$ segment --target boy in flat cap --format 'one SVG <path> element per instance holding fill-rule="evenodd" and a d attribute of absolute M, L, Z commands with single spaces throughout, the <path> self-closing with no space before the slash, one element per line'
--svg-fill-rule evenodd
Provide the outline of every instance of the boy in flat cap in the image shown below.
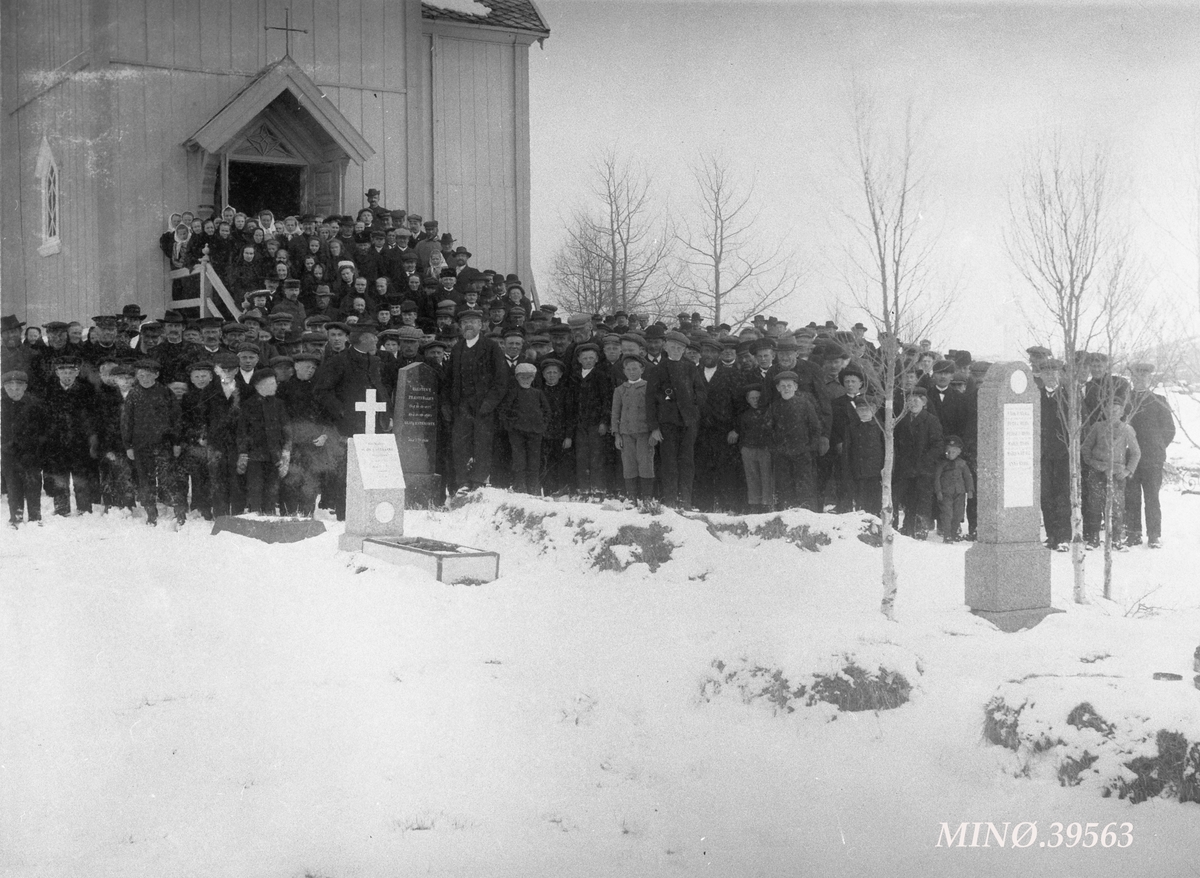
<path fill-rule="evenodd" d="M 932 507 L 934 496 L 934 473 L 944 449 L 942 428 L 937 419 L 926 410 L 927 392 L 925 388 L 917 386 L 908 394 L 906 410 L 896 423 L 894 438 L 893 488 L 897 513 L 904 512 L 902 534 L 921 540 L 926 539 L 932 520 Z"/>
<path fill-rule="evenodd" d="M 605 452 L 605 437 L 608 431 L 613 394 L 613 389 L 608 371 L 599 365 L 600 348 L 595 342 L 585 342 L 574 347 L 577 366 L 570 375 L 567 419 L 573 430 L 576 470 L 576 490 L 581 494 L 602 496 L 607 493 L 608 481 Z"/>
<path fill-rule="evenodd" d="M 650 444 L 650 432 L 646 416 L 647 383 L 643 376 L 645 369 L 645 360 L 638 354 L 623 355 L 621 362 L 626 379 L 614 389 L 612 402 L 610 431 L 614 437 L 615 448 L 620 452 L 626 499 L 632 502 L 646 502 L 652 498 L 655 477 L 653 448 Z"/>
<path fill-rule="evenodd" d="M 773 475 L 778 502 L 783 509 L 801 506 L 818 511 L 815 481 L 814 459 L 819 452 L 821 433 L 820 419 L 809 395 L 798 393 L 799 381 L 797 374 L 789 370 L 774 375 L 778 396 L 769 403 L 767 415 L 770 427 Z"/>
<path fill-rule="evenodd" d="M 506 433 L 511 448 L 510 465 L 513 491 L 541 495 L 540 476 L 541 472 L 542 442 L 551 416 L 550 403 L 544 393 L 533 384 L 538 371 L 533 363 L 521 362 L 514 367 L 514 383 L 500 409 L 499 420 Z"/>
<path fill-rule="evenodd" d="M 38 398 L 27 393 L 29 381 L 27 373 L 21 370 L 11 370 L 0 376 L 3 392 L 0 402 L 0 471 L 3 475 L 8 501 L 10 526 L 15 528 L 23 521 L 40 522 L 41 484 L 41 453 L 47 426 L 45 405 Z"/>
<path fill-rule="evenodd" d="M 96 461 L 99 455 L 99 437 L 96 422 L 96 397 L 94 387 L 80 379 L 80 359 L 73 355 L 65 355 L 55 361 L 52 381 L 45 392 L 48 420 L 43 465 L 46 492 L 54 499 L 55 515 L 65 516 L 70 514 L 70 491 L 73 482 L 76 508 L 79 513 L 91 513 L 98 476 Z"/>
<path fill-rule="evenodd" d="M 128 459 L 132 462 L 136 476 L 139 502 L 145 508 L 147 525 L 157 525 L 157 501 L 160 491 L 166 495 L 174 510 L 176 522 L 181 526 L 186 520 L 186 502 L 179 488 L 176 461 L 181 452 L 181 409 L 178 399 L 168 388 L 158 382 L 159 365 L 156 360 L 146 358 L 134 363 L 136 384 L 125 401 L 121 416 L 122 439 Z"/>
<path fill-rule="evenodd" d="M 952 435 L 947 438 L 944 458 L 937 463 L 934 475 L 935 494 L 938 502 L 944 542 L 955 542 L 961 539 L 959 532 L 964 514 L 966 501 L 974 494 L 974 482 L 970 468 L 962 457 L 963 443 L 959 436 Z"/>
<path fill-rule="evenodd" d="M 253 379 L 256 394 L 242 405 L 238 426 L 238 472 L 246 475 L 248 509 L 252 512 L 268 515 L 277 514 L 281 481 L 287 476 L 291 457 L 291 429 L 285 405 L 277 396 L 277 379 L 274 371 L 270 368 L 257 370 Z"/>

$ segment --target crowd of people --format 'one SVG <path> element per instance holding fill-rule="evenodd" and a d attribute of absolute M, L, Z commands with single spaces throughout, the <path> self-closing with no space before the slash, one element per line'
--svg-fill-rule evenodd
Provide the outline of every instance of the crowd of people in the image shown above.
<path fill-rule="evenodd" d="M 934 351 L 928 341 L 867 340 L 865 325 L 842 330 L 832 321 L 790 329 L 786 321 L 761 314 L 742 327 L 705 324 L 700 314 L 681 313 L 668 321 L 634 313 L 560 315 L 554 305 L 534 305 L 518 276 L 470 266 L 471 253 L 433 220 L 380 207 L 374 188 L 358 217 L 246 216 L 227 207 L 220 217 L 179 216 L 159 243 L 175 266 L 207 259 L 243 308 L 236 321 L 213 316 L 189 320 L 173 309 L 152 320 L 135 304 L 83 324 L 51 321 L 35 339 L 16 314 L 3 317 L 3 475 L 12 525 L 39 520 L 43 487 L 59 516 L 77 512 L 142 506 L 151 525 L 164 503 L 182 525 L 191 510 L 204 518 L 245 512 L 311 516 L 319 505 L 344 519 L 345 442 L 377 416 L 377 430 L 391 429 L 390 418 L 355 408 L 369 390 L 393 400 L 400 370 L 422 361 L 430 367 L 438 397 L 438 468 L 446 494 L 489 485 L 538 494 L 622 498 L 702 511 L 759 512 L 790 507 L 880 514 L 884 456 L 881 381 L 886 361 L 896 363 L 893 493 L 900 532 L 923 540 L 935 529 L 945 542 L 974 538 L 978 384 L 989 367 L 964 350 Z M 1153 391 L 1154 367 L 1134 364 L 1130 381 L 1111 374 L 1103 354 L 1087 355 L 1083 440 L 1085 541 L 1097 546 L 1110 496 L 1113 542 L 1121 549 L 1142 542 L 1142 506 L 1149 546 L 1161 546 L 1160 488 L 1166 448 L 1175 432 L 1166 399 Z M 1063 365 L 1044 347 L 1029 350 L 1042 399 L 1042 512 L 1049 548 L 1065 549 L 1070 538 L 1069 449 L 1061 415 Z"/>

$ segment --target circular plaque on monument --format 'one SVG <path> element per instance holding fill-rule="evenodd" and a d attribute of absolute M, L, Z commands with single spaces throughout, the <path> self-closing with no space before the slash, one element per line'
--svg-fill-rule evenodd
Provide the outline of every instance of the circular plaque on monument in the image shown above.
<path fill-rule="evenodd" d="M 382 523 L 389 523 L 394 519 L 396 511 L 394 505 L 389 502 L 385 501 L 380 503 L 375 507 L 374 516 L 377 522 Z"/>
<path fill-rule="evenodd" d="M 1024 370 L 1018 370 L 1013 372 L 1010 378 L 1010 386 L 1013 392 L 1017 394 L 1023 394 L 1028 386 L 1028 380 Z"/>

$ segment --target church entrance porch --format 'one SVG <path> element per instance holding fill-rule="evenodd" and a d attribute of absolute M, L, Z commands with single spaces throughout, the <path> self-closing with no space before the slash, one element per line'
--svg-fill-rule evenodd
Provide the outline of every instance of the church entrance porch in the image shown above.
<path fill-rule="evenodd" d="M 226 203 L 252 216 L 265 209 L 271 211 L 275 217 L 280 218 L 290 215 L 298 215 L 302 212 L 307 168 L 299 165 L 229 160 L 228 165 L 228 199 Z"/>

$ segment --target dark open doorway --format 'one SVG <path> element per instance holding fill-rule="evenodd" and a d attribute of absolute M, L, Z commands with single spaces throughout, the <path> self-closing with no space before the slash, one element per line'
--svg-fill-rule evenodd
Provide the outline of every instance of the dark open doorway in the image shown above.
<path fill-rule="evenodd" d="M 264 209 L 271 211 L 276 218 L 300 214 L 305 168 L 301 166 L 263 163 L 229 161 L 229 205 L 252 216 Z"/>

